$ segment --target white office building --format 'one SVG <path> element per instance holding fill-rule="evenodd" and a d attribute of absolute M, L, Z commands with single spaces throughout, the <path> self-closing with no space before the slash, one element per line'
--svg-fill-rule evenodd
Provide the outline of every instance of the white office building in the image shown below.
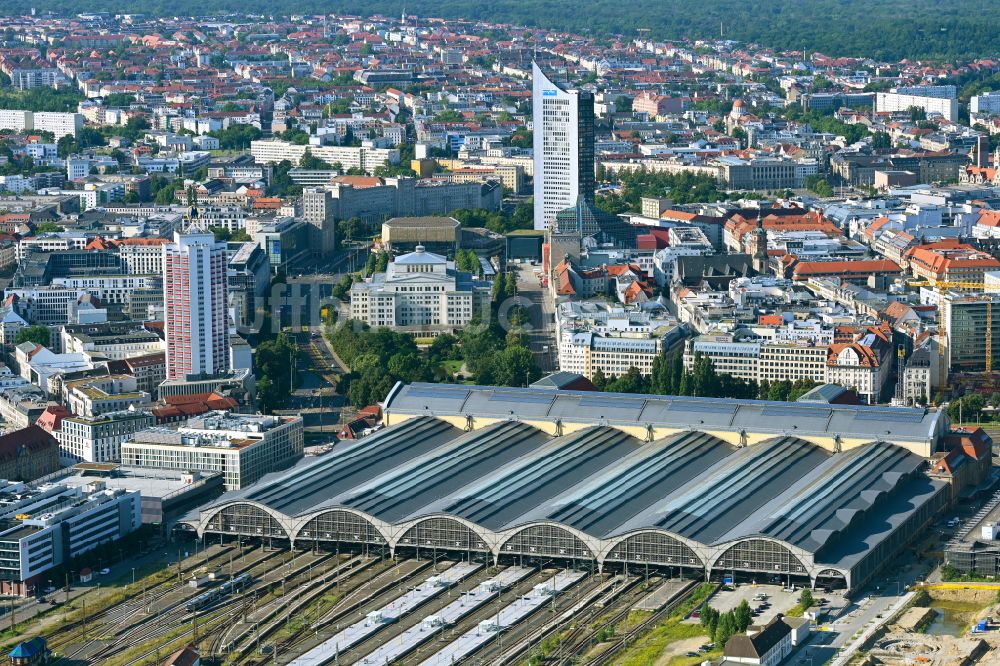
<path fill-rule="evenodd" d="M 533 63 L 534 200 L 534 229 L 547 229 L 559 212 L 575 205 L 580 195 L 593 204 L 595 184 L 594 159 L 594 100 L 591 92 L 560 87 L 542 72 L 537 64 Z"/>
<path fill-rule="evenodd" d="M 156 421 L 151 413 L 143 411 L 128 410 L 107 413 L 92 417 L 84 416 L 73 416 L 62 418 L 60 429 L 54 430 L 53 434 L 59 442 L 61 456 L 80 462 L 91 462 L 102 463 L 119 461 L 121 457 L 121 444 L 129 439 L 134 433 L 154 426 Z"/>
<path fill-rule="evenodd" d="M 626 374 L 633 366 L 643 375 L 651 375 L 654 360 L 664 351 L 682 340 L 684 335 L 676 320 L 663 309 L 628 309 L 596 301 L 561 302 L 557 315 L 558 321 L 559 367 L 561 371 L 577 373 L 591 379 L 599 371 L 606 377 L 616 377 Z"/>
<path fill-rule="evenodd" d="M 810 380 L 818 382 L 827 381 L 827 369 L 828 345 L 806 340 L 770 340 L 750 338 L 736 339 L 731 334 L 702 335 L 687 342 L 684 355 L 685 367 L 692 370 L 696 353 L 712 360 L 714 369 L 721 374 L 728 374 L 741 379 L 759 382 Z"/>
<path fill-rule="evenodd" d="M 121 459 L 123 464 L 137 467 L 223 473 L 225 489 L 236 490 L 254 483 L 266 474 L 288 467 L 302 457 L 304 442 L 303 422 L 301 416 L 278 416 L 246 415 L 227 412 L 213 412 L 204 416 L 190 419 L 178 428 L 154 427 L 135 433 L 130 440 L 121 444 Z"/>
<path fill-rule="evenodd" d="M 107 489 L 103 481 L 95 481 L 87 485 L 74 487 L 52 484 L 29 486 L 23 483 L 5 482 L 0 486 L 0 520 L 5 527 L 0 536 L 0 587 L 4 593 L 28 596 L 51 584 L 60 582 L 45 579 L 47 572 L 107 542 L 118 540 L 141 526 L 141 500 L 139 492 L 120 489 Z"/>

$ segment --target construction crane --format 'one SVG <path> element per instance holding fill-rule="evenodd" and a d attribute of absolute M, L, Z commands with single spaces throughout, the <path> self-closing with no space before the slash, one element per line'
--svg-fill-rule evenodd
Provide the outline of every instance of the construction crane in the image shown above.
<path fill-rule="evenodd" d="M 946 290 L 956 289 L 966 291 L 981 293 L 985 291 L 985 283 L 976 281 L 958 281 L 917 279 L 907 281 L 907 285 L 913 287 L 927 286 L 936 288 L 940 294 Z M 939 374 L 939 387 L 943 387 L 947 382 L 948 368 L 945 362 L 945 356 L 947 349 L 943 331 L 943 323 L 941 303 L 939 302 L 936 309 L 936 319 L 938 332 Z M 993 368 L 992 357 L 992 300 L 986 300 L 985 352 L 985 374 L 991 373 Z"/>

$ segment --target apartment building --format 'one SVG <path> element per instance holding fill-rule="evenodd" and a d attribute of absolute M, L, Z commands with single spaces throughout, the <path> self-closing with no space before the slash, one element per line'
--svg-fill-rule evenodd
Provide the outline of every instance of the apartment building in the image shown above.
<path fill-rule="evenodd" d="M 360 169 L 371 175 L 377 167 L 399 163 L 400 157 L 399 150 L 386 148 L 318 145 L 301 146 L 277 139 L 264 139 L 251 141 L 251 154 L 258 164 L 276 164 L 288 159 L 293 165 L 299 165 L 307 150 L 313 156 L 331 165 L 339 164 L 344 170 L 353 169 Z"/>
<path fill-rule="evenodd" d="M 941 281 L 946 282 L 969 282 L 967 289 L 981 289 L 977 285 L 982 283 L 986 272 L 1000 270 L 1000 261 L 988 253 L 978 250 L 973 246 L 954 239 L 948 239 L 933 243 L 918 245 L 910 248 L 906 254 L 910 268 L 915 277 L 924 279 L 934 283 Z M 964 288 L 958 284 L 955 288 Z"/>
<path fill-rule="evenodd" d="M 936 114 L 943 116 L 947 120 L 955 122 L 958 118 L 958 100 L 953 94 L 949 97 L 931 96 L 924 94 L 908 94 L 897 92 L 877 92 L 875 109 L 877 113 L 891 112 L 907 112 L 912 106 L 922 109 L 928 116 Z"/>
<path fill-rule="evenodd" d="M 80 462 L 94 462 L 98 463 L 115 462 L 121 460 L 121 444 L 129 439 L 134 433 L 155 426 L 156 420 L 152 414 L 146 411 L 127 410 L 103 413 L 97 416 L 87 416 L 75 415 L 62 418 L 59 427 L 53 433 L 58 441 L 62 456 Z"/>

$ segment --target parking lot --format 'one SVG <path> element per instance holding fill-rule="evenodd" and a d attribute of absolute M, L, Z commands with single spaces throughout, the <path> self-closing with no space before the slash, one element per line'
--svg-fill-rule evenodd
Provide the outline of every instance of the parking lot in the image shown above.
<path fill-rule="evenodd" d="M 745 599 L 753 610 L 765 603 L 770 605 L 754 618 L 754 624 L 765 624 L 779 613 L 786 613 L 797 604 L 801 590 L 797 588 L 795 592 L 787 592 L 779 585 L 747 584 L 741 584 L 733 590 L 721 589 L 707 603 L 720 612 L 725 612 L 735 608 Z M 767 595 L 766 601 L 755 600 L 755 596 L 762 594 Z"/>

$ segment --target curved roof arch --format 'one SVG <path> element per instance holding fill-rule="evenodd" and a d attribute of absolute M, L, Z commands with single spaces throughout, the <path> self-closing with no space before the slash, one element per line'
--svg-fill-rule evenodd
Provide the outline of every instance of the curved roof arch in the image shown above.
<path fill-rule="evenodd" d="M 283 514 L 265 505 L 258 502 L 243 500 L 236 500 L 212 507 L 208 513 L 202 515 L 200 524 L 198 530 L 198 537 L 203 536 L 213 518 L 218 516 L 227 510 L 239 507 L 246 507 L 262 513 L 271 518 L 283 532 L 286 538 L 291 539 L 291 532 L 288 528 L 287 519 Z"/>
<path fill-rule="evenodd" d="M 703 545 L 688 540 L 682 536 L 665 530 L 655 529 L 643 529 L 616 537 L 606 543 L 600 555 L 601 561 L 646 562 L 653 564 L 665 564 L 671 566 L 696 566 L 703 569 L 706 563 L 702 551 Z M 670 552 L 671 547 L 675 548 L 678 552 Z M 640 558 L 629 557 L 637 554 Z"/>
<path fill-rule="evenodd" d="M 306 532 L 312 532 L 322 527 L 317 523 L 324 518 L 334 518 L 339 514 L 349 515 L 362 521 L 366 529 L 372 529 L 384 543 L 388 544 L 391 540 L 387 533 L 373 517 L 361 511 L 348 507 L 340 506 L 336 507 L 328 507 L 297 517 L 293 531 L 293 538 L 297 539 L 301 536 L 308 539 L 315 539 L 319 536 L 315 534 L 302 535 Z M 346 533 L 360 541 L 371 541 L 366 537 L 362 538 L 360 534 L 355 535 L 353 531 Z M 331 529 L 338 529 L 338 526 L 330 525 Z M 335 534 L 331 530 L 330 535 Z"/>
<path fill-rule="evenodd" d="M 709 561 L 709 570 L 722 569 L 726 570 L 735 569 L 753 571 L 772 571 L 776 573 L 791 573 L 797 575 L 807 575 L 812 571 L 810 554 L 786 542 L 762 535 L 754 535 L 728 543 L 720 544 L 716 553 Z M 730 567 L 723 559 L 733 558 Z"/>
<path fill-rule="evenodd" d="M 497 544 L 496 551 L 498 555 L 510 554 L 515 555 L 520 554 L 532 556 L 573 557 L 598 560 L 598 549 L 596 539 L 572 527 L 551 521 L 535 521 L 535 522 L 523 524 L 509 530 L 505 530 L 502 537 Z M 533 545 L 537 541 L 537 546 Z"/>
<path fill-rule="evenodd" d="M 420 535 L 421 528 L 433 523 L 435 528 L 439 529 L 450 524 L 458 527 L 469 535 L 473 535 L 482 545 L 482 550 L 493 551 L 493 545 L 496 540 L 495 535 L 472 522 L 459 517 L 446 514 L 437 514 L 421 517 L 400 525 L 391 544 L 394 548 L 414 546 L 424 546 L 429 545 L 418 540 L 425 535 Z M 460 530 L 458 534 L 458 543 L 437 543 L 442 539 L 437 536 L 435 542 L 431 544 L 441 548 L 452 548 L 460 550 L 476 550 L 481 549 L 466 535 L 462 535 Z M 414 539 L 412 543 L 407 540 Z"/>

